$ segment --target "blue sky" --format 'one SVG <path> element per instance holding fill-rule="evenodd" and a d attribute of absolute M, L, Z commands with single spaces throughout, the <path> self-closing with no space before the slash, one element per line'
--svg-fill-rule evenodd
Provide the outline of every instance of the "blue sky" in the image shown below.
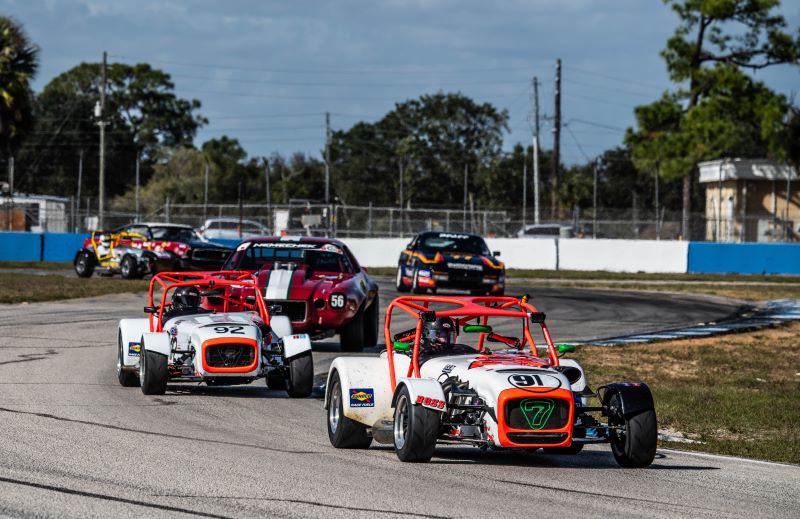
<path fill-rule="evenodd" d="M 543 148 L 552 148 L 552 125 L 545 117 L 552 115 L 556 57 L 563 59 L 562 112 L 566 127 L 562 134 L 562 156 L 566 164 L 580 162 L 622 142 L 623 129 L 633 124 L 633 107 L 654 100 L 670 85 L 660 53 L 678 20 L 660 0 L 462 0 L 304 1 L 182 0 L 0 0 L 0 12 L 17 17 L 41 49 L 41 69 L 33 87 L 39 91 L 48 81 L 82 61 L 98 61 L 104 49 L 113 61 L 132 63 L 144 60 L 172 75 L 179 96 L 199 99 L 210 123 L 198 133 L 196 144 L 224 134 L 238 139 L 251 156 L 301 151 L 318 156 L 324 144 L 324 112 L 331 111 L 333 128 L 347 128 L 359 120 L 376 121 L 399 101 L 438 91 L 457 91 L 509 111 L 511 132 L 505 137 L 505 148 L 531 140 L 532 76 L 539 77 Z M 788 95 L 800 87 L 798 68 L 781 67 L 759 73 L 759 78 Z M 784 0 L 781 10 L 793 32 L 800 26 L 800 2 Z"/>

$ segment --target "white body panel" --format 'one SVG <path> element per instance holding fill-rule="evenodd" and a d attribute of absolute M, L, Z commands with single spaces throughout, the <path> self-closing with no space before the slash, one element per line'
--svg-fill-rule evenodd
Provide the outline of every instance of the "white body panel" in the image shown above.
<path fill-rule="evenodd" d="M 311 342 L 309 336 L 306 334 L 297 334 L 293 335 L 282 336 L 284 356 L 288 361 L 296 357 L 307 353 L 311 354 Z"/>
<path fill-rule="evenodd" d="M 146 317 L 139 319 L 121 319 L 119 325 L 119 332 L 122 345 L 123 354 L 122 358 L 124 366 L 138 366 L 141 350 L 141 339 L 144 333 L 149 332 L 149 321 Z"/>

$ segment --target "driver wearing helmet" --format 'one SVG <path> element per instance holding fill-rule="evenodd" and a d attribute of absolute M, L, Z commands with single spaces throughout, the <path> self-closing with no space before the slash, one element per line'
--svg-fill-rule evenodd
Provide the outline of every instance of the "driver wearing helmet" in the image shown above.
<path fill-rule="evenodd" d="M 206 313 L 209 311 L 200 307 L 201 295 L 196 286 L 184 286 L 176 289 L 172 296 L 172 302 L 169 310 L 164 312 L 163 318 L 163 322 L 179 316 L 189 315 L 202 313 Z"/>
<path fill-rule="evenodd" d="M 434 322 L 424 322 L 420 340 L 420 355 L 419 360 L 420 365 L 434 356 L 452 355 L 468 353 L 475 353 L 474 349 L 468 346 L 461 344 L 455 342 L 458 332 L 458 327 L 455 321 L 449 317 L 438 317 Z"/>

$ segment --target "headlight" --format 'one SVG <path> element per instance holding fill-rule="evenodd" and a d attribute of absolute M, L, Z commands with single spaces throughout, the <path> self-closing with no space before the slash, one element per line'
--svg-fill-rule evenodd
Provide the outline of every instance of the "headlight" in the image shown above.
<path fill-rule="evenodd" d="M 421 277 L 431 277 L 431 271 L 427 270 L 418 270 L 418 276 Z"/>

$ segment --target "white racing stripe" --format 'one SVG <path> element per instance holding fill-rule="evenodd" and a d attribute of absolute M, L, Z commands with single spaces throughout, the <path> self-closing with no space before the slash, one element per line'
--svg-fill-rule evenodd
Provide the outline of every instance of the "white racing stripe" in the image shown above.
<path fill-rule="evenodd" d="M 288 299 L 292 278 L 294 273 L 293 270 L 271 270 L 269 276 L 265 293 L 265 299 L 271 300 L 274 299 Z"/>

